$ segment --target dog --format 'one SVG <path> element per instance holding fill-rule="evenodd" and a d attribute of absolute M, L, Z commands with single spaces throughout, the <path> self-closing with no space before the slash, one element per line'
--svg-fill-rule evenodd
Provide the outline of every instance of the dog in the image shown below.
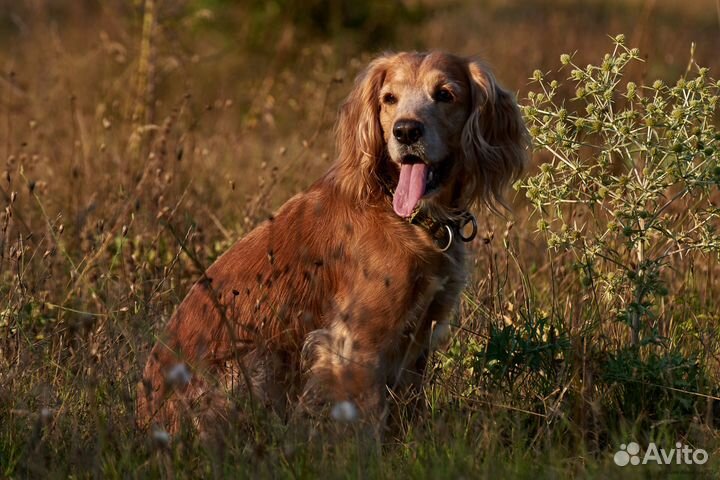
<path fill-rule="evenodd" d="M 231 399 L 239 393 L 283 416 L 296 412 L 326 412 L 334 404 L 353 419 L 376 424 L 384 422 L 389 390 L 420 387 L 429 353 L 444 340 L 468 277 L 465 243 L 473 239 L 478 227 L 469 209 L 485 205 L 496 211 L 508 184 L 521 174 L 528 158 L 530 140 L 517 103 L 480 61 L 440 52 L 384 54 L 373 60 L 355 81 L 354 87 L 341 109 L 336 130 L 337 159 L 328 172 L 306 190 L 287 201 L 277 213 L 245 236 L 213 263 L 181 302 L 150 354 L 138 390 L 138 417 L 143 425 L 157 424 L 176 432 L 186 412 L 199 424 L 228 422 Z"/>

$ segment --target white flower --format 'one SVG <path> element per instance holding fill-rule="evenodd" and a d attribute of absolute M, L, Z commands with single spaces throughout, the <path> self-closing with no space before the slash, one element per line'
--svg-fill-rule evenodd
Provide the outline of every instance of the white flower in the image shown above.
<path fill-rule="evenodd" d="M 350 423 L 356 421 L 358 417 L 358 411 L 356 407 L 353 402 L 345 400 L 347 401 L 340 401 L 334 405 L 331 411 L 331 416 L 335 421 Z"/>
<path fill-rule="evenodd" d="M 190 382 L 192 377 L 192 374 L 184 363 L 177 363 L 171 367 L 168 371 L 166 375 L 166 382 L 171 385 L 181 387 L 187 386 Z"/>
<path fill-rule="evenodd" d="M 53 411 L 49 408 L 45 407 L 43 407 L 40 412 L 40 416 L 43 422 L 47 422 L 51 419 L 53 415 Z"/>
<path fill-rule="evenodd" d="M 170 435 L 164 430 L 160 426 L 154 425 L 152 429 L 151 437 L 155 443 L 159 446 L 165 447 L 169 445 L 170 439 Z"/>

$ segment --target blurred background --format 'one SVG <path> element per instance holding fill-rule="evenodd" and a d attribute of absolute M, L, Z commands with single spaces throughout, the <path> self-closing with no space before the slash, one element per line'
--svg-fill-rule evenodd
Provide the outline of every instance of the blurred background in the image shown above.
<path fill-rule="evenodd" d="M 4 159 L 41 133 L 54 141 L 32 154 L 57 156 L 75 149 L 72 141 L 82 134 L 82 156 L 114 155 L 117 169 L 128 162 L 105 141 L 106 153 L 96 150 L 119 123 L 138 113 L 149 116 L 134 121 L 148 124 L 160 122 L 181 105 L 193 110 L 193 131 L 216 137 L 201 153 L 203 168 L 214 169 L 213 183 L 222 178 L 242 184 L 261 162 L 285 165 L 284 179 L 300 189 L 325 168 L 332 153 L 330 130 L 339 104 L 350 88 L 352 78 L 373 54 L 386 50 L 442 49 L 464 55 L 479 55 L 487 61 L 505 86 L 524 96 L 532 70 L 557 70 L 561 53 L 575 53 L 578 65 L 599 59 L 612 45 L 608 36 L 624 32 L 629 46 L 640 48 L 647 62 L 633 72 L 634 81 L 677 78 L 687 67 L 692 42 L 696 43 L 695 59 L 713 71 L 720 61 L 720 8 L 715 0 L 484 0 L 472 1 L 438 0 L 375 1 L 325 0 L 228 1 L 224 0 L 126 1 L 1 0 L 0 5 L 0 96 L 6 120 L 0 123 L 1 146 Z M 144 58 L 141 51 L 144 13 L 149 6 L 152 26 Z M 87 186 L 89 172 L 77 170 L 78 187 Z M 48 182 L 50 171 L 37 172 L 38 178 Z M 149 70 L 138 74 L 138 66 L 144 60 Z M 36 126 L 33 134 L 25 128 L 31 119 Z M 84 158 L 88 170 L 97 163 Z M 139 99 L 149 104 L 146 109 L 138 106 Z M 288 155 L 279 161 L 279 148 Z"/>

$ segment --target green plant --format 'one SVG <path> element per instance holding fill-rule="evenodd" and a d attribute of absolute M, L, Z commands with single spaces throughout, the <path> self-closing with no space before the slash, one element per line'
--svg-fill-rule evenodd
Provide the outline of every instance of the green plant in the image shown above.
<path fill-rule="evenodd" d="M 690 253 L 720 253 L 720 235 L 717 230 L 720 210 L 712 200 L 720 182 L 720 136 L 714 125 L 720 91 L 720 83 L 709 78 L 707 68 L 698 67 L 692 58 L 687 73 L 672 86 L 658 80 L 649 85 L 626 81 L 625 76 L 631 66 L 641 61 L 639 51 L 625 46 L 623 35 L 617 35 L 612 53 L 606 54 L 599 65 L 578 66 L 571 55 L 561 55 L 562 72 L 569 70 L 569 81 L 574 84 L 575 97 L 569 100 L 558 94 L 564 85 L 536 69 L 532 80 L 537 89 L 528 94 L 524 112 L 537 149 L 549 153 L 549 160 L 541 165 L 538 172 L 519 182 L 538 217 L 537 228 L 546 234 L 550 248 L 569 252 L 574 256 L 583 286 L 592 291 L 596 304 L 630 326 L 633 345 L 655 341 L 651 326 L 656 314 L 657 299 L 669 294 L 663 278 L 672 261 Z"/>
<path fill-rule="evenodd" d="M 505 388 L 513 392 L 517 392 L 517 385 L 523 385 L 524 389 L 531 385 L 530 391 L 548 395 L 557 385 L 560 370 L 570 345 L 565 332 L 559 332 L 547 316 L 537 312 L 520 312 L 518 325 L 508 324 L 502 326 L 492 325 L 486 346 L 475 354 L 474 372 L 477 379 L 483 377 L 490 382 L 489 386 Z"/>
<path fill-rule="evenodd" d="M 695 358 L 688 357 L 677 351 L 659 353 L 651 352 L 646 356 L 641 356 L 636 348 L 624 348 L 610 355 L 603 366 L 603 382 L 611 386 L 607 400 L 613 403 L 613 409 L 632 419 L 639 419 L 646 415 L 652 421 L 671 419 L 675 422 L 682 422 L 692 418 L 696 411 L 696 398 L 691 393 L 706 390 L 708 379 Z"/>

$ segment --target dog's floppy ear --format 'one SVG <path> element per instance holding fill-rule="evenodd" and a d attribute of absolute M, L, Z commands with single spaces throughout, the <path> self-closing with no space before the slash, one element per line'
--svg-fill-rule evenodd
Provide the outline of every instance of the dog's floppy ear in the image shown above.
<path fill-rule="evenodd" d="M 476 60 L 469 60 L 467 66 L 471 92 L 471 112 L 462 132 L 462 147 L 464 155 L 465 168 L 468 174 L 468 183 L 464 193 L 464 200 L 466 204 L 482 202 L 496 212 L 496 203 L 508 208 L 502 194 L 507 186 L 522 173 L 528 160 L 530 139 L 519 108 L 513 96 L 498 85 L 494 77 L 482 63 Z"/>
<path fill-rule="evenodd" d="M 379 95 L 390 61 L 390 56 L 386 54 L 372 61 L 366 69 L 356 78 L 353 89 L 341 109 L 336 131 L 336 144 L 338 155 L 336 178 L 341 188 L 346 192 L 361 201 L 366 199 L 377 187 L 377 181 L 373 175 L 376 166 L 384 154 L 385 146 L 379 118 L 380 106 Z"/>

